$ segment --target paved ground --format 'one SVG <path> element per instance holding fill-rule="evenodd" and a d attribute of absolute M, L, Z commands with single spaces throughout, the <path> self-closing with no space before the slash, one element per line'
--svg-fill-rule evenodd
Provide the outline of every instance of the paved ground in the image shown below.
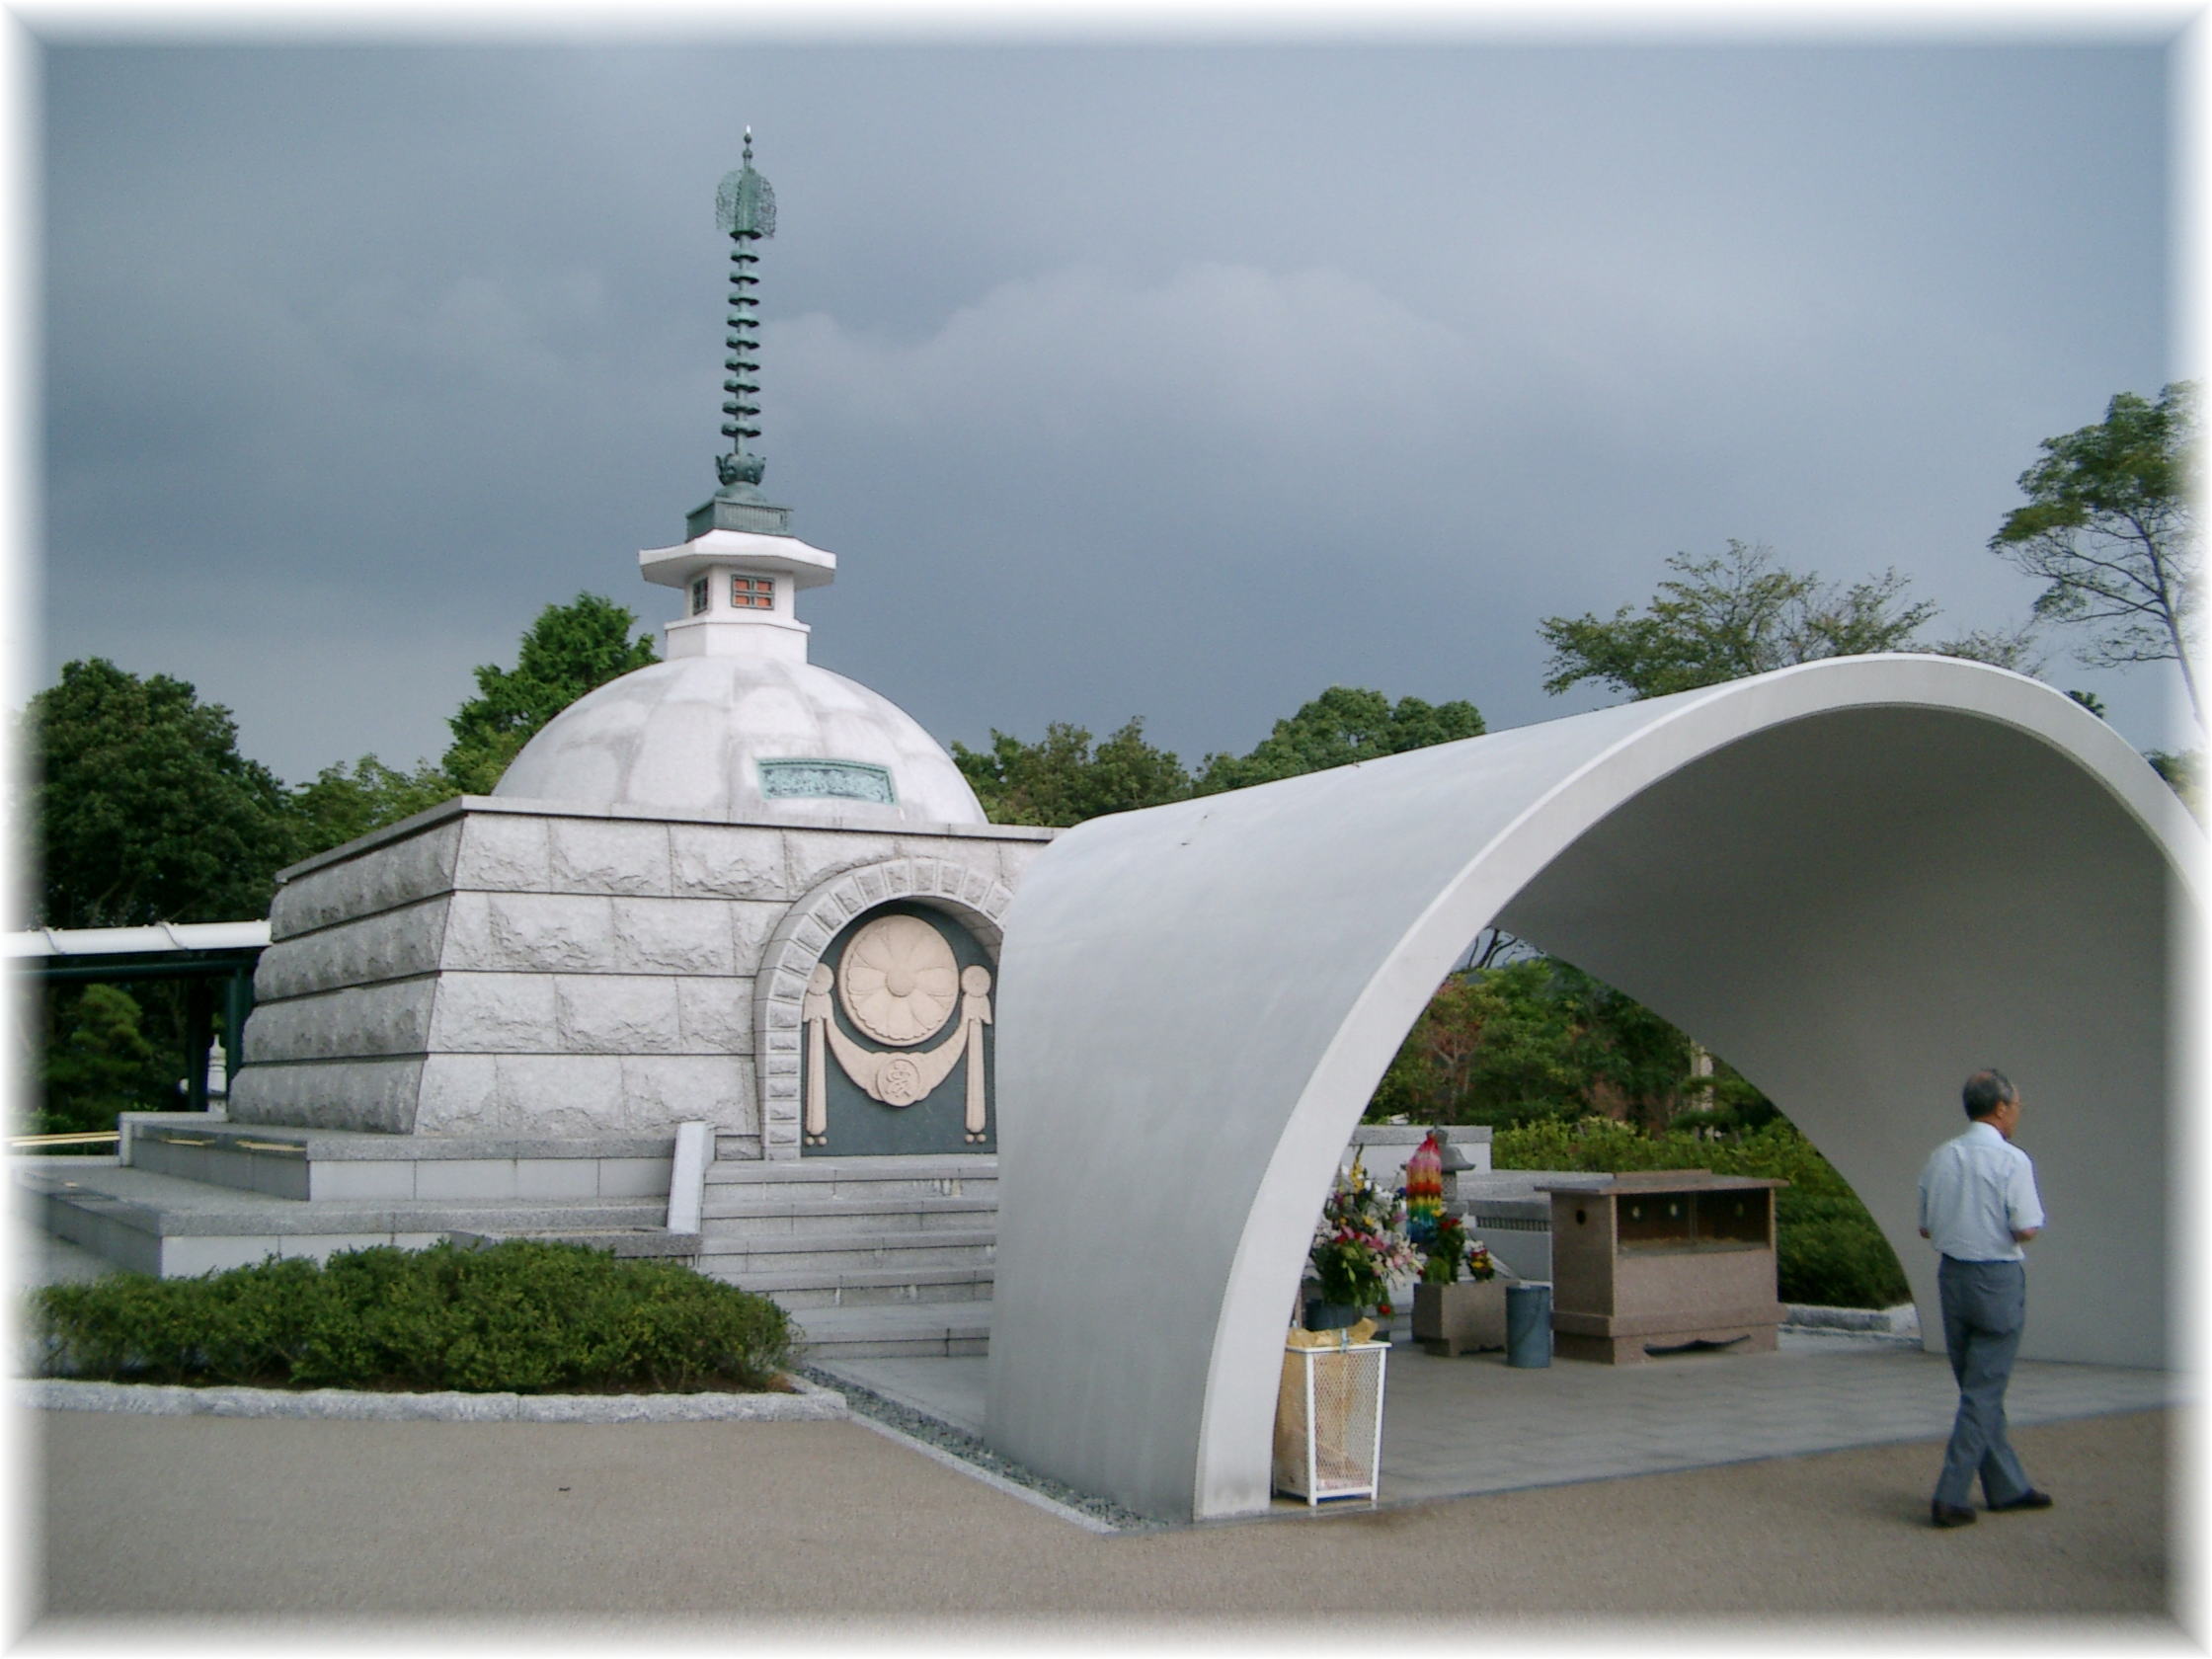
<path fill-rule="evenodd" d="M 2061 1507 L 1937 1534 L 1924 1524 L 1934 1447 L 1890 1446 L 1307 1518 L 1101 1538 L 934 1462 L 857 1423 L 629 1426 L 334 1422 L 40 1413 L 31 1473 L 43 1618 L 31 1639 L 118 1638 L 234 1626 L 305 1636 L 403 1620 L 493 1620 L 511 1633 L 551 1621 L 567 1635 L 663 1619 L 674 1633 L 762 1635 L 793 1620 L 800 1635 L 886 1633 L 939 1640 L 971 1623 L 1049 1617 L 1055 1633 L 1172 1626 L 1197 1631 L 1229 1615 L 1243 1633 L 1289 1620 L 1304 1637 L 1407 1616 L 1503 1635 L 1499 1620 L 1709 1619 L 1756 1615 L 1849 1620 L 1976 1616 L 1978 1634 L 2042 1640 L 2137 1635 L 2178 1649 L 2166 1519 L 2171 1412 L 2151 1410 L 2021 1429 L 2021 1453 Z"/>
<path fill-rule="evenodd" d="M 1787 1332 L 1777 1354 L 1696 1353 L 1624 1368 L 1560 1361 L 1547 1368 L 1514 1369 L 1497 1353 L 1435 1359 L 1408 1342 L 1394 1345 L 1387 1360 L 1382 1486 L 1385 1503 L 1483 1493 L 1946 1436 L 1957 1396 L 1945 1360 L 1913 1347 L 1875 1339 Z M 2164 1373 L 2024 1361 L 2016 1367 L 2007 1408 L 2015 1425 L 2180 1403 L 2175 1381 Z M 982 1433 L 987 1359 L 831 1361 L 823 1369 L 974 1433 Z"/>
<path fill-rule="evenodd" d="M 1911 1350 L 1846 1338 L 1792 1337 L 1773 1356 L 1696 1356 L 1633 1369 L 1565 1364 L 1518 1372 L 1489 1355 L 1438 1361 L 1402 1344 L 1391 1355 L 1382 1509 L 1309 1512 L 1286 1500 L 1268 1521 L 1101 1538 L 856 1423 L 602 1425 L 390 1423 L 22 1412 L 27 1650 L 359 1635 L 374 1641 L 576 1639 L 628 1651 L 646 1630 L 664 1640 L 927 1641 L 1044 1633 L 1302 1643 L 1398 1619 L 1445 1621 L 1483 1643 L 1560 1633 L 1631 1644 L 1682 1620 L 1714 1620 L 1700 1646 L 1755 1634 L 1775 1619 L 1958 1644 L 1948 1620 L 1971 1617 L 1976 1644 L 2139 1643 L 2201 1652 L 2178 1625 L 2170 1469 L 2179 1396 L 2163 1374 L 2022 1365 L 2012 1393 L 2017 1444 L 2060 1507 L 1937 1535 L 1926 1526 L 1926 1501 L 1952 1399 L 1941 1361 Z M 848 1363 L 853 1380 L 972 1429 L 980 1419 L 985 1361 Z M 52 1278 L 92 1269 L 61 1250 L 40 1265 Z"/>

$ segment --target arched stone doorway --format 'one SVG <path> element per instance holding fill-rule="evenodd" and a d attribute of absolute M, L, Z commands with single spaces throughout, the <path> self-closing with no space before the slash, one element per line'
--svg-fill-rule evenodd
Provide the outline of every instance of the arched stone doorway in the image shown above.
<path fill-rule="evenodd" d="M 753 1012 L 764 1120 L 789 1126 L 790 1139 L 771 1142 L 769 1157 L 995 1149 L 994 1035 L 1000 921 L 1012 893 L 996 876 L 951 858 L 902 857 L 847 868 L 825 880 L 792 906 L 765 944 Z M 902 985 L 895 993 L 902 1006 L 855 1020 L 851 995 L 838 982 L 848 948 L 870 930 L 886 966 L 920 965 L 931 952 L 919 935 L 886 938 L 903 915 L 942 942 L 953 971 L 949 985 Z M 866 1057 L 909 1058 L 912 1076 Z M 849 1133 L 817 1136 L 834 1115 Z M 918 1023 L 934 1009 L 942 1017 L 925 1032 Z"/>
<path fill-rule="evenodd" d="M 994 1151 L 995 1123 L 991 1105 L 991 1007 L 995 985 L 992 960 L 970 932 L 951 916 L 908 901 L 864 910 L 833 939 L 812 972 L 802 1009 L 803 1152 L 835 1156 Z"/>
<path fill-rule="evenodd" d="M 2029 1134 L 2054 1224 L 2037 1249 L 2036 1313 L 2023 1354 L 2153 1366 L 2166 1363 L 2168 1114 L 2178 1076 L 2179 910 L 2193 903 L 2201 835 L 2168 789 L 2115 734 L 2049 688 L 1999 670 L 1924 656 L 1840 660 L 1078 827 L 1037 860 L 1008 917 L 998 1267 L 988 1411 L 990 1442 L 1031 1466 L 1157 1515 L 1214 1517 L 1264 1509 L 1278 1350 L 1313 1215 L 1371 1087 L 1457 951 L 1493 919 L 1583 965 L 1693 1033 L 1778 1101 L 1862 1195 L 1932 1306 L 1932 1269 L 1913 1229 L 1912 1181 L 1929 1146 L 1953 1130 L 1956 1080 L 1977 1065 L 2003 1065 L 2036 1104 Z"/>

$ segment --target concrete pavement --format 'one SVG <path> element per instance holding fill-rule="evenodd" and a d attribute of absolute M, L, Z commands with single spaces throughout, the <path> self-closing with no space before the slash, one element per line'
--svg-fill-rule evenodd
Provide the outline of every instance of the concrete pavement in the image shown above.
<path fill-rule="evenodd" d="M 1511 1369 L 1496 1352 L 1440 1359 L 1403 1340 L 1393 1345 L 1386 1368 L 1382 1501 L 1385 1504 L 1487 1493 L 1916 1440 L 1941 1441 L 1948 1433 L 1957 1394 L 1945 1360 L 1903 1341 L 1791 1329 L 1773 1354 L 1700 1353 L 1621 1367 L 1559 1361 L 1543 1369 Z M 2007 1406 L 2014 1424 L 2034 1424 L 2181 1403 L 2184 1391 L 2170 1373 L 2022 1361 L 2015 1369 Z M 987 1359 L 849 1360 L 824 1364 L 823 1370 L 980 1437 L 984 1418 Z"/>
<path fill-rule="evenodd" d="M 1991 1638 L 2028 1620 L 2027 1638 L 2122 1634 L 2179 1648 L 2167 1522 L 2172 1412 L 2157 1409 L 2020 1429 L 2022 1456 L 2060 1507 L 1937 1534 L 1925 1524 L 1936 1446 L 1894 1445 L 1312 1517 L 1103 1537 L 1077 1529 L 853 1423 L 580 1425 L 399 1423 L 38 1413 L 29 1537 L 40 1543 L 39 1640 L 196 1628 L 325 1634 L 401 1620 L 489 1620 L 508 1633 L 589 1633 L 617 1619 L 628 1641 L 659 1620 L 673 1633 L 883 1633 L 924 1639 L 1046 1617 L 1057 1634 L 1201 1628 L 1225 1616 L 1249 1632 L 1289 1620 L 1304 1637 L 1405 1617 L 1503 1633 L 1497 1621 L 1788 1618 L 1926 1620 L 1972 1615 Z"/>
<path fill-rule="evenodd" d="M 1569 1364 L 1519 1372 L 1486 1355 L 1440 1361 L 1402 1344 L 1390 1356 L 1382 1507 L 1308 1511 L 1284 1499 L 1272 1521 L 1099 1537 L 858 1423 L 393 1423 L 16 1412 L 32 1648 L 198 1631 L 377 1635 L 401 1620 L 465 1621 L 475 1635 L 636 1635 L 645 1620 L 672 1635 L 945 1639 L 975 1629 L 1159 1635 L 1163 1629 L 1313 1632 L 1403 1617 L 1500 1633 L 1565 1620 L 1586 1640 L 1601 1622 L 1778 1617 L 1830 1620 L 1976 1619 L 1976 1632 L 2017 1640 L 2123 1637 L 2197 1651 L 2176 1622 L 2172 1444 L 2183 1394 L 2166 1374 L 2027 1364 L 2016 1375 L 2012 1412 L 2024 1461 L 2060 1507 L 1937 1535 L 1925 1512 L 1952 1398 L 1941 1360 L 1890 1343 L 1788 1332 L 1778 1355 L 1698 1355 L 1631 1369 Z M 848 1362 L 853 1380 L 960 1427 L 980 1423 L 985 1361 Z"/>

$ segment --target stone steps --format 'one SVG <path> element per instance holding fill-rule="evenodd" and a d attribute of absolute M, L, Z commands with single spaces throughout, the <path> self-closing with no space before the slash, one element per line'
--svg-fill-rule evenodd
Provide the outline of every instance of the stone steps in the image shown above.
<path fill-rule="evenodd" d="M 750 1273 L 743 1288 L 770 1297 L 787 1309 L 866 1306 L 989 1300 L 992 1289 L 992 1270 L 988 1267 L 904 1268 L 839 1272 L 832 1285 L 823 1285 L 820 1270 Z"/>
<path fill-rule="evenodd" d="M 714 1161 L 705 1170 L 698 1232 L 670 1233 L 666 1143 L 456 1142 L 237 1126 L 149 1115 L 136 1126 L 136 1151 L 153 1167 L 120 1166 L 116 1159 L 17 1160 L 18 1197 L 51 1234 L 128 1269 L 174 1277 L 257 1262 L 269 1255 L 314 1255 L 383 1243 L 419 1248 L 448 1237 L 551 1237 L 690 1261 L 703 1275 L 774 1298 L 803 1326 L 809 1351 L 827 1357 L 914 1357 L 987 1352 L 995 1256 L 996 1157 L 988 1153 Z"/>
<path fill-rule="evenodd" d="M 812 1309 L 793 1314 L 802 1331 L 802 1359 L 923 1358 L 978 1356 L 988 1353 L 991 1305 L 987 1300 L 961 1304 L 931 1304 Z"/>
<path fill-rule="evenodd" d="M 130 1271 L 177 1278 L 256 1263 L 272 1255 L 325 1257 L 336 1251 L 385 1245 L 420 1249 L 454 1234 L 598 1237 L 610 1242 L 627 1235 L 660 1233 L 666 1218 L 666 1199 L 485 1201 L 352 1199 L 305 1202 L 93 1159 L 15 1159 L 16 1200 L 44 1230 Z"/>
<path fill-rule="evenodd" d="M 773 1163 L 717 1160 L 705 1173 L 698 1271 L 777 1300 L 803 1329 L 808 1353 L 823 1358 L 926 1357 L 987 1352 L 995 1248 L 996 1160 L 993 1154 L 951 1154 L 811 1158 Z"/>
<path fill-rule="evenodd" d="M 996 1189 L 996 1156 L 988 1154 L 889 1155 L 810 1158 L 772 1162 L 719 1158 L 708 1167 L 706 1182 L 709 1193 L 726 1191 L 733 1196 L 763 1188 L 786 1194 L 802 1191 L 859 1198 L 901 1196 L 990 1197 Z"/>
<path fill-rule="evenodd" d="M 124 1113 L 128 1167 L 222 1189 L 301 1202 L 367 1200 L 485 1202 L 649 1198 L 668 1194 L 672 1152 L 668 1135 L 579 1138 L 434 1137 L 233 1124 L 201 1114 Z"/>
<path fill-rule="evenodd" d="M 843 1230 L 919 1230 L 988 1224 L 995 1216 L 995 1199 L 908 1195 L 879 1199 L 829 1198 L 765 1196 L 737 1201 L 722 1198 L 710 1189 L 701 1211 L 702 1222 L 727 1222 L 740 1225 L 748 1236 L 803 1228 L 819 1219 L 828 1218 Z"/>
<path fill-rule="evenodd" d="M 747 1275 L 760 1273 L 830 1275 L 816 1282 L 830 1283 L 838 1272 L 954 1267 L 988 1267 L 994 1259 L 995 1230 L 984 1229 L 926 1232 L 858 1231 L 848 1232 L 810 1231 L 746 1238 L 721 1235 L 703 1223 L 699 1248 L 699 1270 L 750 1288 Z"/>

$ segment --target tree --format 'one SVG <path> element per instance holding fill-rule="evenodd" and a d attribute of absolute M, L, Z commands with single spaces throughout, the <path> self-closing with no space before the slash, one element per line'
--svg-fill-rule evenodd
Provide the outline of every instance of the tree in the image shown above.
<path fill-rule="evenodd" d="M 1411 696 L 1392 702 L 1380 691 L 1333 686 L 1276 726 L 1248 755 L 1209 754 L 1195 779 L 1173 754 L 1144 741 L 1142 719 L 1134 719 L 1092 749 L 1088 730 L 1066 723 L 1050 724 L 1042 741 L 1031 745 L 993 729 L 988 752 L 952 744 L 954 756 L 992 822 L 1066 827 L 1103 814 L 1133 810 L 1270 781 L 1473 736 L 1483 733 L 1483 719 L 1471 703 L 1457 700 L 1434 706 Z"/>
<path fill-rule="evenodd" d="M 1549 989 L 1575 1034 L 1572 1062 L 1586 1099 L 1594 1106 L 1613 1106 L 1647 1129 L 1663 1127 L 1685 1104 L 1685 1095 L 1693 1085 L 1696 1047 L 1684 1033 L 1628 996 L 1565 962 L 1553 961 Z"/>
<path fill-rule="evenodd" d="M 1582 1104 L 1580 1080 L 1570 1059 L 1574 1037 L 1562 1007 L 1549 993 L 1552 963 L 1534 958 L 1497 968 L 1451 975 L 1426 1006 L 1386 1070 L 1365 1115 L 1371 1120 L 1400 1114 L 1425 1122 L 1497 1124 L 1560 1115 Z"/>
<path fill-rule="evenodd" d="M 1173 752 L 1158 750 L 1144 740 L 1142 719 L 1133 719 L 1092 749 L 1088 730 L 1066 723 L 1049 723 L 1043 740 L 1031 745 L 993 729 L 989 752 L 978 752 L 955 741 L 951 752 L 992 822 L 1066 828 L 1094 817 L 1158 805 L 1188 797 L 1192 781 Z"/>
<path fill-rule="evenodd" d="M 2015 567 L 2047 585 L 2033 603 L 2036 618 L 2086 629 L 2089 638 L 2076 655 L 2094 667 L 2172 660 L 2178 667 L 2198 724 L 2203 724 L 2190 639 L 2199 571 L 2199 547 L 2189 488 L 2196 438 L 2195 387 L 2190 381 L 2166 385 L 2155 404 L 2128 392 L 2112 397 L 2103 422 L 2042 442 L 2043 458 L 2018 478 L 2028 503 L 2009 513 L 1989 547 Z"/>
<path fill-rule="evenodd" d="M 306 858 L 344 843 L 464 793 L 442 769 L 421 760 L 412 773 L 402 773 L 383 764 L 374 754 L 365 754 L 351 767 L 338 763 L 324 768 L 313 781 L 292 791 L 288 801 L 297 857 Z"/>
<path fill-rule="evenodd" d="M 442 769 L 460 793 L 489 794 L 513 758 L 536 732 L 585 693 L 614 678 L 660 660 L 650 637 L 631 638 L 637 619 L 631 610 L 599 595 L 584 592 L 567 605 L 547 605 L 522 637 L 514 670 L 485 664 L 474 671 L 479 694 L 466 702 L 448 722 L 454 740 L 442 758 Z"/>
<path fill-rule="evenodd" d="M 41 866 L 37 920 L 61 928 L 238 919 L 266 915 L 276 871 L 291 860 L 293 845 L 281 786 L 268 769 L 238 754 L 234 722 L 227 708 L 199 702 L 193 685 L 159 674 L 141 680 L 103 658 L 66 664 L 58 683 L 36 694 L 24 715 L 23 741 Z"/>
<path fill-rule="evenodd" d="M 1663 583 L 1640 616 L 1624 605 L 1611 619 L 1548 617 L 1539 627 L 1553 652 L 1544 688 L 1554 695 L 1592 679 L 1640 699 L 1693 689 L 1823 658 L 1912 649 L 1915 632 L 1937 610 L 1931 602 L 1905 600 L 1909 580 L 1894 570 L 1849 587 L 1823 583 L 1815 572 L 1797 573 L 1780 566 L 1773 548 L 1730 539 L 1722 556 L 1698 561 L 1678 552 L 1665 562 L 1678 576 Z"/>
<path fill-rule="evenodd" d="M 2199 821 L 2203 822 L 2206 817 L 2203 786 L 2203 750 L 2174 751 L 2151 750 L 2144 756 Z"/>
<path fill-rule="evenodd" d="M 1208 794 L 1323 770 L 1483 734 L 1486 726 L 1476 707 L 1461 699 L 1434 706 L 1410 695 L 1392 705 L 1383 692 L 1333 685 L 1288 718 L 1277 722 L 1270 735 L 1245 755 L 1210 754 L 1204 763 L 1196 792 Z"/>
<path fill-rule="evenodd" d="M 2032 619 L 2014 628 L 1978 630 L 1927 647 L 1910 646 L 1906 648 L 1992 665 L 2032 677 L 2041 677 L 2046 663 L 2036 648 L 2040 642 L 2037 625 Z M 2068 692 L 2078 699 L 2092 694 Z"/>
<path fill-rule="evenodd" d="M 1535 956 L 1448 976 L 1403 1042 L 1366 1111 L 1370 1120 L 1401 1114 L 1424 1121 L 1498 1125 L 1598 1113 L 1620 1116 L 1656 1130 L 1711 1094 L 1718 1111 L 1698 1114 L 1698 1123 L 1753 1121 L 1774 1108 L 1725 1065 L 1699 1075 L 1695 1045 L 1685 1034 L 1637 1002 L 1562 960 Z"/>
<path fill-rule="evenodd" d="M 118 986 L 94 982 L 76 989 L 54 988 L 48 991 L 44 1020 L 45 1039 L 40 1059 L 42 1100 L 31 1111 L 27 1133 L 45 1134 L 111 1130 L 120 1110 L 162 1110 L 173 1105 L 174 1065 L 143 1034 L 140 1004 Z"/>
<path fill-rule="evenodd" d="M 479 694 L 465 702 L 448 723 L 455 739 L 438 765 L 419 759 L 412 771 L 399 771 L 369 753 L 351 764 L 328 765 L 310 782 L 293 791 L 288 802 L 299 857 L 311 856 L 465 793 L 490 793 L 513 758 L 538 730 L 587 691 L 658 659 L 649 637 L 632 639 L 633 612 L 588 592 L 567 605 L 547 605 L 520 639 L 515 670 L 481 665 L 475 672 Z"/>

